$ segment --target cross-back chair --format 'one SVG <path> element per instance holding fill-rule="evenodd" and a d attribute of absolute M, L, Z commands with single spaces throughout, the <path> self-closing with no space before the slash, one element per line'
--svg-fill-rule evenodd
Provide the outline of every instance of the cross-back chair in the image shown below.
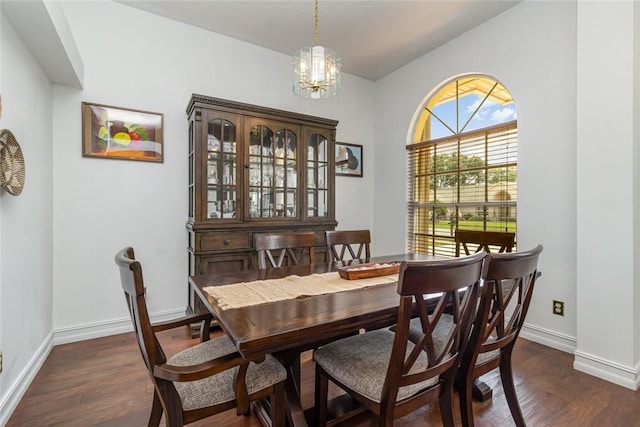
<path fill-rule="evenodd" d="M 468 336 L 470 326 L 478 301 L 482 263 L 486 254 L 482 252 L 468 257 L 454 259 L 410 262 L 402 262 L 397 289 L 400 299 L 395 333 L 387 329 L 381 329 L 345 338 L 326 345 L 316 350 L 313 357 L 316 363 L 315 408 L 316 425 L 325 426 L 327 419 L 328 380 L 332 381 L 355 398 L 365 407 L 378 416 L 380 426 L 392 426 L 394 420 L 438 399 L 444 426 L 453 426 L 452 390 L 461 349 Z M 447 307 L 451 309 L 452 325 L 445 337 L 435 337 L 438 322 Z M 416 310 L 419 315 L 421 330 L 414 345 L 409 339 L 409 328 L 411 319 Z M 435 341 L 443 341 L 443 346 L 437 347 Z"/>
<path fill-rule="evenodd" d="M 257 251 L 258 259 L 258 269 L 264 269 L 271 267 L 280 267 L 286 265 L 311 264 L 315 264 L 315 245 L 316 235 L 312 232 L 292 232 L 290 233 L 270 233 L 256 234 L 255 239 L 255 247 Z"/>
<path fill-rule="evenodd" d="M 491 248 L 497 248 L 497 253 L 511 252 L 515 244 L 515 232 L 502 232 L 455 229 L 455 256 L 466 255 L 484 250 L 486 252 L 492 252 Z"/>
<path fill-rule="evenodd" d="M 338 231 L 326 231 L 325 234 L 327 245 L 332 257 L 333 261 L 342 261 L 346 259 L 359 259 L 370 259 L 370 247 L 371 239 L 369 230 L 340 230 Z"/>
<path fill-rule="evenodd" d="M 233 344 L 226 336 L 209 339 L 209 325 L 212 319 L 211 314 L 202 314 L 185 317 L 173 321 L 152 325 L 150 321 L 144 294 L 144 285 L 141 263 L 136 261 L 133 248 L 127 246 L 116 254 L 115 261 L 120 271 L 121 282 L 142 356 L 150 378 L 154 386 L 154 396 L 148 426 L 158 426 L 164 411 L 166 426 L 181 426 L 236 407 L 238 414 L 248 414 L 251 401 L 267 397 L 271 398 L 271 415 L 274 425 L 283 426 L 285 416 L 284 385 L 286 370 L 269 354 L 262 360 L 249 361 L 240 355 Z M 162 331 L 188 325 L 199 321 L 203 322 L 200 343 L 167 359 L 155 333 Z"/>
<path fill-rule="evenodd" d="M 508 254 L 488 254 L 485 264 L 479 309 L 474 322 L 469 343 L 462 357 L 459 372 L 459 391 L 462 420 L 465 427 L 474 425 L 472 405 L 472 386 L 475 379 L 499 367 L 504 392 L 507 402 L 516 425 L 522 427 L 526 424 L 519 405 L 513 378 L 511 359 L 513 349 L 525 319 L 538 273 L 537 266 L 539 257 L 543 249 L 541 244 L 530 250 Z"/>

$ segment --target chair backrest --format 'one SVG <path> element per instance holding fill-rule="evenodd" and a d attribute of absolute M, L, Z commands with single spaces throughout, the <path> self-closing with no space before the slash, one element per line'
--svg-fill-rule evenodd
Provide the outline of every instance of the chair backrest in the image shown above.
<path fill-rule="evenodd" d="M 119 268 L 122 286 L 129 310 L 134 329 L 141 353 L 149 374 L 155 385 L 156 380 L 153 374 L 153 367 L 156 365 L 166 363 L 166 357 L 153 331 L 148 313 L 145 296 L 142 268 L 140 262 L 135 260 L 135 256 L 133 248 L 127 247 L 117 253 L 115 257 L 115 261 Z"/>
<path fill-rule="evenodd" d="M 481 293 L 479 308 L 473 326 L 471 337 L 462 362 L 474 367 L 479 354 L 513 346 L 524 323 L 532 295 L 536 279 L 538 275 L 537 268 L 539 257 L 543 249 L 543 245 L 538 245 L 534 248 L 527 251 L 508 254 L 488 254 L 483 273 L 484 284 Z"/>
<path fill-rule="evenodd" d="M 463 250 L 462 255 L 468 255 L 483 250 L 486 252 L 491 252 L 491 247 L 498 248 L 498 253 L 511 252 L 515 244 L 515 232 L 505 232 L 483 231 L 455 229 L 455 257 L 461 256 L 461 246 Z M 473 245 L 477 245 L 474 250 Z"/>
<path fill-rule="evenodd" d="M 400 387 L 418 383 L 431 379 L 440 378 L 431 388 L 438 388 L 444 383 L 452 386 L 461 351 L 467 339 L 478 301 L 483 261 L 487 254 L 482 252 L 466 257 L 429 261 L 403 262 L 399 271 L 398 292 L 401 295 L 393 348 L 382 394 L 384 403 L 386 396 L 396 396 Z M 437 339 L 445 345 L 434 345 L 436 326 L 445 311 L 451 314 L 453 322 L 445 337 Z M 407 351 L 411 319 L 414 315 L 416 308 L 422 329 L 420 334 L 413 335 L 415 346 L 411 351 Z M 426 352 L 428 363 L 426 368 L 419 368 L 414 364 L 423 351 Z M 425 402 L 432 398 L 431 393 L 420 393 L 418 399 L 424 398 Z M 396 399 L 392 398 L 390 403 L 385 403 L 393 406 Z M 434 301 L 434 295 L 441 295 Z"/>
<path fill-rule="evenodd" d="M 370 258 L 370 245 L 371 239 L 369 230 L 342 230 L 338 231 L 325 231 L 327 245 L 332 257 L 333 261 L 340 261 L 345 260 L 346 254 L 350 255 L 351 259 L 366 259 Z"/>
<path fill-rule="evenodd" d="M 258 256 L 258 269 L 264 269 L 271 267 L 280 267 L 284 265 L 295 265 L 303 263 L 307 260 L 309 264 L 315 264 L 315 246 L 316 236 L 314 232 L 291 232 L 293 233 L 255 234 L 255 246 Z"/>

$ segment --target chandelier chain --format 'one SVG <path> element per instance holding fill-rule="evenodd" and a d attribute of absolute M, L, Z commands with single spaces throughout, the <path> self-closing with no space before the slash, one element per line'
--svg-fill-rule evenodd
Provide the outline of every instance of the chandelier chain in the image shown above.
<path fill-rule="evenodd" d="M 317 46 L 318 44 L 318 0 L 315 0 L 315 13 L 314 22 L 315 28 L 314 45 Z"/>

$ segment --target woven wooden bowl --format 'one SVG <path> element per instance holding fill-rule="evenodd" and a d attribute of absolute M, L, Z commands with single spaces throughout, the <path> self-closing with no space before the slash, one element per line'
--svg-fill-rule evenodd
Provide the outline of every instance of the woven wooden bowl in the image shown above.
<path fill-rule="evenodd" d="M 8 130 L 4 129 L 0 131 L 0 186 L 13 195 L 17 196 L 22 192 L 25 181 L 25 164 L 23 155 L 20 147 L 13 134 Z"/>
<path fill-rule="evenodd" d="M 354 280 L 390 275 L 399 273 L 401 263 L 397 261 L 387 261 L 389 262 L 368 263 L 358 264 L 351 266 L 340 267 L 337 269 L 341 278 L 348 280 Z"/>

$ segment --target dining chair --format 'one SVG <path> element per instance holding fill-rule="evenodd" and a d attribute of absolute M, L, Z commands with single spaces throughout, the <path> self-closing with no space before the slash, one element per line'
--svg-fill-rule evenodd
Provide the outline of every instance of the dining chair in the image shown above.
<path fill-rule="evenodd" d="M 491 231 L 471 230 L 455 229 L 455 256 L 466 255 L 483 250 L 487 252 L 492 252 L 491 248 L 497 249 L 497 253 L 511 252 L 515 244 L 515 232 L 499 232 Z M 474 245 L 476 245 L 474 250 Z"/>
<path fill-rule="evenodd" d="M 292 232 L 288 233 L 261 233 L 255 235 L 255 247 L 257 251 L 258 259 L 258 269 L 263 270 L 269 268 L 275 268 L 288 265 L 309 264 L 315 264 L 315 246 L 316 236 L 314 232 Z M 300 357 L 296 357 L 292 362 L 292 374 L 295 378 L 295 382 L 299 385 L 301 374 L 301 361 Z M 314 346 L 307 349 L 316 349 Z"/>
<path fill-rule="evenodd" d="M 511 413 L 516 425 L 522 427 L 526 424 L 519 405 L 514 383 L 511 358 L 513 349 L 525 319 L 538 274 L 537 265 L 543 246 L 538 245 L 531 250 L 508 254 L 488 254 L 485 264 L 479 308 L 472 328 L 471 337 L 461 359 L 458 380 L 458 385 L 463 427 L 474 427 L 472 403 L 472 386 L 475 379 L 499 367 L 504 392 Z"/>
<path fill-rule="evenodd" d="M 395 333 L 387 329 L 380 329 L 345 338 L 320 347 L 313 355 L 316 364 L 315 401 L 315 425 L 324 426 L 327 421 L 327 400 L 329 380 L 350 394 L 366 408 L 378 416 L 378 426 L 392 426 L 394 419 L 405 415 L 433 401 L 438 401 L 444 426 L 454 426 L 452 391 L 461 348 L 468 336 L 468 330 L 478 302 L 481 272 L 485 253 L 481 252 L 470 256 L 455 259 L 403 262 L 400 268 L 397 291 L 400 296 Z M 436 326 L 448 307 L 454 320 L 447 336 L 437 338 L 445 344 L 439 348 L 434 345 Z M 409 327 L 412 316 L 417 311 L 422 327 L 422 332 L 415 344 L 409 340 Z"/>
<path fill-rule="evenodd" d="M 274 425 L 283 426 L 285 421 L 285 406 L 284 383 L 287 374 L 285 368 L 271 356 L 267 355 L 261 360 L 249 360 L 242 357 L 233 344 L 226 336 L 210 339 L 208 329 L 213 316 L 208 313 L 184 317 L 177 320 L 151 325 L 145 297 L 141 262 L 136 261 L 133 248 L 127 246 L 116 254 L 115 261 L 119 268 L 121 281 L 136 336 L 145 365 L 154 387 L 154 396 L 148 426 L 158 426 L 164 413 L 166 426 L 181 426 L 236 407 L 238 415 L 250 413 L 250 401 L 267 397 L 271 398 L 271 417 Z M 187 325 L 202 321 L 201 342 L 167 359 L 155 333 Z"/>
<path fill-rule="evenodd" d="M 286 265 L 297 265 L 302 263 L 315 264 L 315 246 L 316 236 L 314 232 L 292 232 L 290 233 L 263 233 L 255 235 L 255 247 L 258 257 L 258 269 L 265 269 L 271 267 L 280 267 Z"/>
<path fill-rule="evenodd" d="M 333 261 L 344 261 L 348 254 L 351 259 L 368 259 L 371 257 L 370 252 L 370 247 L 371 239 L 369 230 L 339 230 L 337 231 L 326 231 L 325 234 L 327 246 L 331 254 Z"/>

